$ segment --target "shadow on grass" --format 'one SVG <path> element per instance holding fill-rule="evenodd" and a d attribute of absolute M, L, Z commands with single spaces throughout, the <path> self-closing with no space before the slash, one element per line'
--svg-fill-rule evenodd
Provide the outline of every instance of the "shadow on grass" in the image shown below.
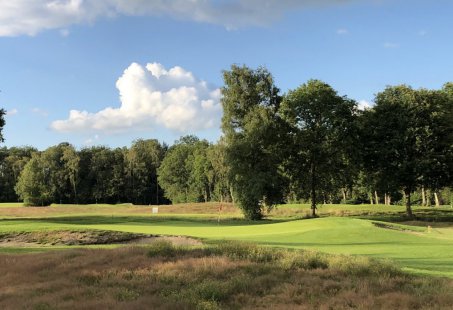
<path fill-rule="evenodd" d="M 293 248 L 294 247 L 303 248 L 305 247 L 316 248 L 342 246 L 340 247 L 355 246 L 360 246 L 358 247 L 367 246 L 377 246 L 392 245 L 396 246 L 401 245 L 401 242 L 395 241 L 387 241 L 365 242 L 367 241 L 361 242 L 344 242 L 332 243 L 310 242 L 306 242 L 302 241 L 298 242 L 280 242 L 258 241 L 253 241 L 258 244 L 263 245 L 274 247 L 289 247 Z M 426 245 L 425 243 L 421 245 Z"/>
<path fill-rule="evenodd" d="M 294 219 L 267 219 L 259 221 L 252 221 L 238 218 L 222 219 L 219 221 L 215 218 L 188 217 L 168 216 L 114 216 L 89 215 L 85 216 L 67 216 L 57 217 L 35 218 L 26 218 L 8 219 L 0 220 L 0 222 L 19 222 L 42 223 L 58 224 L 81 225 L 119 225 L 124 224 L 141 226 L 139 225 L 149 225 L 163 223 L 169 226 L 198 227 L 196 226 L 206 227 L 229 226 L 239 226 L 262 225 L 280 223 L 294 221 Z"/>
<path fill-rule="evenodd" d="M 398 211 L 396 212 L 383 212 L 356 214 L 351 214 L 350 216 L 363 219 L 372 220 L 391 222 L 405 222 L 409 221 L 430 222 L 453 222 L 453 209 L 439 208 L 420 208 L 415 207 L 413 210 L 414 217 L 412 218 L 407 216 L 405 212 Z"/>

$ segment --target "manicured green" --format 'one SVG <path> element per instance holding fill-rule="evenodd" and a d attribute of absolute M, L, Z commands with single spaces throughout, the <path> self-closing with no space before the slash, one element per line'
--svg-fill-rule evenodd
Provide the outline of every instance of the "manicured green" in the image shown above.
<path fill-rule="evenodd" d="M 17 231 L 76 229 L 99 229 L 152 234 L 183 235 L 202 238 L 209 242 L 216 242 L 227 239 L 247 241 L 269 246 L 277 247 L 310 249 L 331 253 L 362 255 L 393 260 L 402 267 L 410 272 L 453 277 L 453 227 L 431 228 L 424 226 L 411 226 L 379 222 L 385 227 L 377 227 L 372 220 L 344 217 L 330 217 L 300 220 L 268 220 L 260 222 L 254 222 L 223 217 L 219 222 L 213 216 L 199 215 L 171 215 L 123 216 L 113 215 L 109 216 L 103 215 L 79 216 L 74 215 L 36 219 L 7 219 L 0 221 L 0 232 Z M 4 247 L 0 251 L 5 251 Z"/>
<path fill-rule="evenodd" d="M 17 207 L 22 207 L 24 206 L 23 203 L 0 203 L 0 208 L 4 208 L 2 207 L 6 208 Z"/>

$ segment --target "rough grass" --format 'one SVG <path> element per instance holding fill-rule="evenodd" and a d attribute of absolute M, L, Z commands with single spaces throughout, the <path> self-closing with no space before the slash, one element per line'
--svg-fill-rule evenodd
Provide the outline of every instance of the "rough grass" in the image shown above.
<path fill-rule="evenodd" d="M 406 210 L 404 206 L 394 205 L 371 205 L 367 204 L 361 205 L 327 204 L 318 206 L 317 214 L 322 217 L 334 216 L 339 217 L 357 217 L 369 219 L 399 222 L 408 221 L 406 214 Z M 453 222 L 453 209 L 451 206 L 433 207 L 422 207 L 414 205 L 412 208 L 414 216 L 420 221 L 425 222 Z M 267 215 L 272 218 L 310 218 L 311 214 L 310 205 L 306 204 L 287 204 L 283 205 L 279 205 Z"/>
<path fill-rule="evenodd" d="M 392 264 L 362 257 L 336 256 L 307 251 L 280 250 L 260 247 L 248 244 L 228 242 L 201 248 L 176 247 L 168 243 L 158 243 L 148 247 L 125 247 L 112 250 L 77 250 L 18 255 L 0 254 L 0 273 L 2 277 L 0 284 L 0 308 L 5 309 L 217 309 L 261 308 L 280 309 L 343 309 L 358 308 L 405 309 L 450 308 L 453 303 L 453 280 L 410 276 L 395 268 Z"/>
<path fill-rule="evenodd" d="M 2 203 L 0 206 L 0 218 L 31 218 L 50 217 L 73 216 L 93 216 L 97 215 L 102 216 L 125 216 L 151 215 L 153 206 L 147 206 L 127 204 L 120 204 L 116 205 L 104 204 L 74 205 L 67 204 L 63 205 L 54 204 L 47 207 L 25 207 L 21 204 L 15 203 Z M 220 214 L 221 217 L 242 217 L 241 211 L 230 203 L 221 203 L 211 202 L 209 203 L 192 203 L 172 205 L 163 205 L 157 206 L 159 211 L 158 214 L 153 214 L 154 217 L 165 216 L 183 216 L 185 215 L 217 218 Z M 221 207 L 221 211 L 219 213 L 219 207 Z"/>
<path fill-rule="evenodd" d="M 298 248 L 322 251 L 332 253 L 365 255 L 378 258 L 390 259 L 412 273 L 426 274 L 453 277 L 453 247 L 453 227 L 451 222 L 429 222 L 417 221 L 392 223 L 377 228 L 372 222 L 387 220 L 404 211 L 402 206 L 364 205 L 327 205 L 319 207 L 321 219 L 297 220 L 290 214 L 309 211 L 308 205 L 283 205 L 270 213 L 268 220 L 253 222 L 242 220 L 237 210 L 230 204 L 222 204 L 222 209 L 219 213 L 219 203 L 208 204 L 184 204 L 172 206 L 160 206 L 158 215 L 152 214 L 150 206 L 116 205 L 54 205 L 50 207 L 38 208 L 21 207 L 17 205 L 0 208 L 0 232 L 29 232 L 59 230 L 106 230 L 155 235 L 180 235 L 213 240 L 243 240 L 273 247 Z M 414 207 L 415 212 L 428 213 L 433 217 L 444 219 L 453 211 L 449 208 L 424 208 Z M 23 252 L 27 249 L 0 247 L 0 252 Z M 277 212 L 288 212 L 285 216 Z"/>
<path fill-rule="evenodd" d="M 361 255 L 392 260 L 410 272 L 453 277 L 453 250 L 452 246 L 453 236 L 453 228 L 443 227 L 429 229 L 421 226 L 407 226 L 399 224 L 391 224 L 395 229 L 377 227 L 369 220 L 341 217 L 333 217 L 305 220 L 284 221 L 270 220 L 259 222 L 249 222 L 241 220 L 222 220 L 218 223 L 216 219 L 185 216 L 159 217 L 147 216 L 75 216 L 5 220 L 0 221 L 0 232 L 21 231 L 77 230 L 98 229 L 157 235 L 180 235 L 201 238 L 207 241 L 226 240 L 241 240 L 274 247 L 294 248 L 314 250 L 337 254 L 348 254 Z M 0 252 L 13 251 L 13 249 L 0 248 Z"/>

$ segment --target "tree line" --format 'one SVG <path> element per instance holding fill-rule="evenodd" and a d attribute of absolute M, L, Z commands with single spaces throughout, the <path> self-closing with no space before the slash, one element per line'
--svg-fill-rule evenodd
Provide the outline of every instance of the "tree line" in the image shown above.
<path fill-rule="evenodd" d="M 135 141 L 130 148 L 111 148 L 98 146 L 77 150 L 68 143 L 62 143 L 40 152 L 31 147 L 0 149 L 0 201 L 22 200 L 29 205 L 46 205 L 50 203 L 114 203 L 155 204 L 210 201 L 234 201 L 249 219 L 261 219 L 265 211 L 278 203 L 293 201 L 310 201 L 313 217 L 320 203 L 344 202 L 380 204 L 405 203 L 407 215 L 412 216 L 411 205 L 415 195 L 420 204 L 441 204 L 441 199 L 450 200 L 453 183 L 453 83 L 446 83 L 440 90 L 414 89 L 406 85 L 389 86 L 375 96 L 375 105 L 371 108 L 359 111 L 357 102 L 345 96 L 340 96 L 330 85 L 318 80 L 310 80 L 295 89 L 282 94 L 268 69 L 233 65 L 230 69 L 223 72 L 222 103 L 224 114 L 222 120 L 223 137 L 215 144 L 192 136 L 183 136 L 170 147 L 153 139 Z M 0 109 L 0 135 L 4 122 L 4 111 Z"/>
<path fill-rule="evenodd" d="M 229 200 L 229 189 L 222 183 L 225 178 L 225 169 L 219 149 L 221 145 L 215 145 L 194 136 L 184 136 L 171 147 L 154 139 L 134 141 L 130 148 L 110 148 L 103 146 L 97 146 L 76 150 L 70 143 L 60 143 L 41 152 L 32 147 L 13 147 L 9 149 L 5 147 L 0 149 L 0 202 L 22 201 L 29 206 L 44 206 L 53 203 L 129 203 L 145 205 L 152 204 L 166 204 L 170 203 Z"/>
<path fill-rule="evenodd" d="M 330 85 L 318 80 L 310 80 L 297 88 L 281 95 L 273 80 L 272 74 L 264 68 L 254 70 L 244 66 L 233 65 L 230 70 L 223 73 L 225 85 L 222 90 L 224 112 L 222 126 L 227 147 L 227 159 L 233 191 L 248 218 L 261 219 L 263 209 L 285 200 L 290 196 L 311 201 L 312 215 L 316 216 L 317 204 L 338 200 L 339 192 L 347 201 L 347 194 L 366 200 L 366 196 L 373 202 L 373 191 L 375 203 L 379 203 L 379 196 L 384 197 L 386 205 L 404 196 L 407 216 L 412 217 L 411 195 L 421 188 L 426 203 L 426 189 L 434 193 L 438 203 L 440 189 L 453 185 L 453 83 L 446 83 L 441 90 L 415 89 L 405 85 L 389 86 L 375 96 L 375 106 L 364 111 L 359 110 L 355 101 L 345 96 L 340 96 Z"/>

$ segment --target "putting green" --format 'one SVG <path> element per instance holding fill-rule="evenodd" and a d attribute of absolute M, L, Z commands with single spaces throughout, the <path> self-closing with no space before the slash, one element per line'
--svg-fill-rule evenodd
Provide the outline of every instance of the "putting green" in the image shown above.
<path fill-rule="evenodd" d="M 219 223 L 199 217 L 181 217 L 175 216 L 170 218 L 160 217 L 142 216 L 126 217 L 84 216 L 82 217 L 64 217 L 36 219 L 4 220 L 0 222 L 0 232 L 12 231 L 62 229 L 100 229 L 152 234 L 179 235 L 191 236 L 211 240 L 242 240 L 269 246 L 308 249 L 338 254 L 364 255 L 392 260 L 399 264 L 403 269 L 416 273 L 446 276 L 453 278 L 453 228 L 428 229 L 427 227 L 415 227 L 387 223 L 376 226 L 373 221 L 360 219 L 337 217 L 289 221 L 269 221 L 257 223 L 242 221 L 226 220 Z"/>

